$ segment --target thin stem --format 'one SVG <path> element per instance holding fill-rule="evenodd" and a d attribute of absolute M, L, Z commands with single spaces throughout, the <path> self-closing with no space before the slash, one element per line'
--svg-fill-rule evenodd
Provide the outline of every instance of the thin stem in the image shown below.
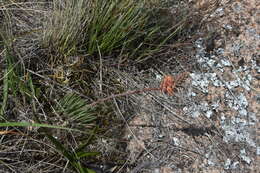
<path fill-rule="evenodd" d="M 146 88 L 138 90 L 128 91 L 123 93 L 112 95 L 108 97 L 101 99 L 98 100 L 86 106 L 91 107 L 92 107 L 102 102 L 104 102 L 111 99 L 118 97 L 126 96 L 127 95 L 136 94 L 144 92 L 153 91 L 157 91 L 159 90 L 172 96 L 173 95 L 173 91 L 175 88 L 177 83 L 178 84 L 179 84 L 186 78 L 187 74 L 186 72 L 179 75 L 175 78 L 173 76 L 169 75 L 165 76 L 163 79 L 159 88 Z"/>
<path fill-rule="evenodd" d="M 92 107 L 102 102 L 104 102 L 111 99 L 118 97 L 120 97 L 128 95 L 142 93 L 142 92 L 155 91 L 161 90 L 161 88 L 144 88 L 144 89 L 129 91 L 126 92 L 113 95 L 110 96 L 102 99 L 100 99 L 88 105 L 88 106 Z"/>

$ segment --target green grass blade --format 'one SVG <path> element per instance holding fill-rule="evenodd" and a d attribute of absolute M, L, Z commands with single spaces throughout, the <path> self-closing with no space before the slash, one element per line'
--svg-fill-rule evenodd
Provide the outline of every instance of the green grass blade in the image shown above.
<path fill-rule="evenodd" d="M 51 142 L 55 145 L 56 149 L 62 153 L 62 155 L 66 157 L 71 163 L 75 162 L 75 159 L 72 153 L 69 152 L 58 140 L 51 135 L 46 132 L 45 134 L 47 138 L 48 137 Z"/>
<path fill-rule="evenodd" d="M 96 133 L 98 129 L 97 125 L 92 131 L 91 133 L 90 131 L 90 135 L 85 142 L 78 147 L 75 151 L 76 153 L 79 152 L 83 151 L 85 147 L 87 147 L 94 139 Z"/>
<path fill-rule="evenodd" d="M 8 87 L 9 89 L 8 80 L 8 70 L 5 70 L 4 78 L 3 91 L 3 101 L 0 112 L 0 119 L 5 119 L 5 116 L 4 115 L 7 103 L 8 97 Z"/>
<path fill-rule="evenodd" d="M 70 131 L 75 131 L 85 133 L 81 131 L 76 129 L 69 128 L 58 126 L 46 124 L 35 123 L 23 122 L 6 122 L 4 123 L 0 123 L 0 127 L 40 127 L 49 128 L 58 129 Z"/>
<path fill-rule="evenodd" d="M 29 76 L 29 84 L 31 91 L 32 97 L 31 101 L 32 99 L 32 104 L 34 113 L 36 113 L 37 112 L 35 100 L 36 97 L 35 92 L 36 94 L 35 90 L 32 79 L 31 80 L 31 76 Z"/>
<path fill-rule="evenodd" d="M 87 157 L 100 155 L 100 152 L 78 152 L 76 153 L 78 157 L 78 158 L 82 158 Z"/>

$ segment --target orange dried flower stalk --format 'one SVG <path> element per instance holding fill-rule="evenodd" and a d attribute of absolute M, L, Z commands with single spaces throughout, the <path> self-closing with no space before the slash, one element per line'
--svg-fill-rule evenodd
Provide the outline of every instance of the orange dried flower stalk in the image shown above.
<path fill-rule="evenodd" d="M 160 90 L 165 93 L 171 96 L 173 96 L 174 89 L 182 83 L 186 78 L 188 74 L 188 72 L 185 72 L 180 74 L 175 77 L 174 77 L 171 75 L 166 75 L 163 79 L 160 86 Z"/>
<path fill-rule="evenodd" d="M 161 91 L 168 94 L 172 96 L 173 95 L 173 91 L 175 87 L 175 82 L 173 76 L 169 75 L 166 75 L 163 79 L 160 86 Z"/>
<path fill-rule="evenodd" d="M 184 72 L 176 76 L 175 80 L 176 82 L 176 86 L 182 85 L 180 84 L 187 78 L 189 73 L 188 72 Z"/>

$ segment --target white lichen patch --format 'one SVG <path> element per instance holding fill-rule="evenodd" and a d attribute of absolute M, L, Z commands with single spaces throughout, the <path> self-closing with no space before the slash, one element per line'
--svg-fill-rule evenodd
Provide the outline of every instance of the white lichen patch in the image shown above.
<path fill-rule="evenodd" d="M 256 150 L 256 155 L 258 155 L 259 157 L 260 153 L 260 146 L 258 146 Z"/>
<path fill-rule="evenodd" d="M 227 84 L 229 88 L 230 89 L 234 87 L 243 87 L 246 91 L 250 91 L 251 90 L 250 86 L 253 79 L 252 75 L 250 74 L 251 72 L 249 67 L 245 66 L 244 67 L 240 67 L 237 69 L 232 70 L 232 73 L 235 75 L 236 79 L 237 80 L 227 82 Z M 237 74 L 242 73 L 245 75 L 242 77 L 241 77 Z"/>
<path fill-rule="evenodd" d="M 192 117 L 193 118 L 198 118 L 199 117 L 201 113 L 200 112 L 199 106 L 194 104 L 195 105 L 192 105 L 188 107 L 185 106 L 183 109 L 183 112 L 188 115 Z"/>
<path fill-rule="evenodd" d="M 230 24 L 223 24 L 223 28 L 225 28 L 227 30 L 231 31 L 233 28 Z"/>
<path fill-rule="evenodd" d="M 232 63 L 227 59 L 221 59 L 221 63 L 222 65 L 227 67 L 232 66 Z"/>
<path fill-rule="evenodd" d="M 213 113 L 210 109 L 209 111 L 207 111 L 205 115 L 206 115 L 207 118 L 211 118 L 211 117 Z"/>
<path fill-rule="evenodd" d="M 239 162 L 238 161 L 234 161 L 234 163 L 230 158 L 226 158 L 228 159 L 226 160 L 224 165 L 224 169 L 228 169 L 226 170 L 230 169 L 234 169 L 238 168 L 239 164 Z"/>
<path fill-rule="evenodd" d="M 239 163 L 240 162 L 237 161 L 233 162 L 233 163 L 230 168 L 233 169 L 234 169 L 238 168 L 239 164 Z"/>
<path fill-rule="evenodd" d="M 242 93 L 238 94 L 240 95 L 234 95 L 229 93 L 231 92 L 227 91 L 225 94 L 225 99 L 227 100 L 225 100 L 228 106 L 233 109 L 236 110 L 241 110 L 246 111 L 246 109 L 248 106 L 248 102 L 244 94 Z"/>
<path fill-rule="evenodd" d="M 256 147 L 256 145 L 254 141 L 251 136 L 251 134 L 249 131 L 248 124 L 247 120 L 240 118 L 236 118 L 232 117 L 231 119 L 225 119 L 223 114 L 221 121 L 221 126 L 225 133 L 223 140 L 228 143 L 229 142 L 241 142 L 246 143 L 250 146 Z"/>
<path fill-rule="evenodd" d="M 218 164 L 216 156 L 214 152 L 211 151 L 213 150 L 211 150 L 205 154 L 205 156 L 207 159 L 207 164 L 210 166 L 216 166 Z M 212 149 L 212 147 L 210 147 L 208 148 Z"/>
<path fill-rule="evenodd" d="M 198 89 L 204 93 L 208 93 L 208 88 L 211 83 L 214 86 L 218 87 L 223 86 L 223 84 L 219 79 L 218 81 L 217 74 L 215 73 L 191 73 L 190 76 L 192 79 L 192 80 L 191 84 Z"/>
<path fill-rule="evenodd" d="M 249 158 L 247 155 L 245 149 L 241 149 L 243 150 L 240 150 L 240 158 L 248 164 L 252 163 L 251 162 L 250 156 Z"/>
<path fill-rule="evenodd" d="M 223 8 L 221 7 L 219 8 L 217 8 L 214 13 L 209 16 L 211 17 L 219 17 L 224 16 L 225 12 Z"/>
<path fill-rule="evenodd" d="M 224 167 L 224 169 L 230 169 L 231 161 L 232 160 L 228 158 L 225 162 Z"/>
<path fill-rule="evenodd" d="M 217 102 L 211 105 L 209 105 L 206 101 L 202 101 L 204 102 L 201 102 L 201 104 L 195 104 L 191 106 L 187 106 L 183 108 L 184 113 L 189 115 L 193 118 L 197 118 L 204 114 L 207 118 L 211 118 L 213 114 L 213 110 L 214 110 L 218 107 L 218 103 Z"/>
<path fill-rule="evenodd" d="M 174 137 L 172 139 L 174 145 L 179 146 L 180 146 L 180 142 L 178 138 Z"/>
<path fill-rule="evenodd" d="M 220 105 L 219 104 L 220 100 L 217 100 L 215 101 L 211 104 L 212 110 L 216 110 L 217 113 L 218 111 L 218 109 Z"/>
<path fill-rule="evenodd" d="M 253 69 L 255 69 L 257 73 L 260 73 L 260 66 L 256 64 L 258 63 L 254 60 L 251 60 L 252 68 Z"/>

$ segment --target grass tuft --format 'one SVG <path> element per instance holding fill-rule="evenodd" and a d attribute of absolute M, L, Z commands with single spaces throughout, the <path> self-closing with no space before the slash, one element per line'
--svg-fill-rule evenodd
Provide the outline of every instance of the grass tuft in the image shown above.
<path fill-rule="evenodd" d="M 126 55 L 130 58 L 139 59 L 140 61 L 140 56 L 144 56 L 157 50 L 158 46 L 164 44 L 166 40 L 170 39 L 173 35 L 176 28 L 162 30 L 163 26 L 163 19 L 155 21 L 152 14 L 153 8 L 147 8 L 147 1 L 123 0 L 92 0 L 88 1 L 80 0 L 73 0 L 64 2 L 58 1 L 54 1 L 53 6 L 53 10 L 49 20 L 44 24 L 45 28 L 42 41 L 44 46 L 58 54 L 61 59 L 67 61 L 66 57 L 77 54 L 97 55 L 99 49 L 102 55 Z M 60 60 L 56 56 L 55 60 Z"/>
<path fill-rule="evenodd" d="M 56 111 L 60 114 L 62 114 L 68 118 L 69 118 L 72 123 L 81 124 L 88 124 L 92 122 L 93 122 L 96 118 L 97 117 L 91 114 L 91 109 L 85 105 L 87 105 L 87 103 L 77 95 L 76 94 L 68 93 L 70 94 L 66 94 L 59 102 L 56 107 Z"/>

